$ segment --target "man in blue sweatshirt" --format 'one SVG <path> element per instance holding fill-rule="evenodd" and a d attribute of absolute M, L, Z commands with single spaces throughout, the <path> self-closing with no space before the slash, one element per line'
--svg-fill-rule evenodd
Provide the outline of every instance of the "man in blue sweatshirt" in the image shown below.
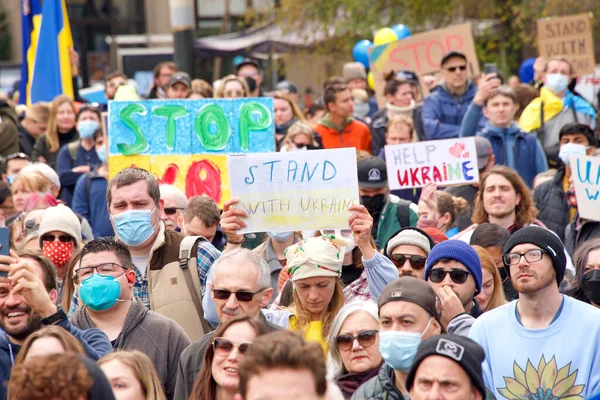
<path fill-rule="evenodd" d="M 514 121 L 514 116 L 518 109 L 515 92 L 509 86 L 502 86 L 489 90 L 494 87 L 495 75 L 489 74 L 482 77 L 479 88 L 473 100 L 466 113 L 461 126 L 460 137 L 465 137 L 477 135 L 485 137 L 491 142 L 496 164 L 507 166 L 517 171 L 530 188 L 536 175 L 548 169 L 547 159 L 541 144 L 535 135 L 523 132 Z M 487 120 L 483 129 L 477 128 L 482 111 Z"/>
<path fill-rule="evenodd" d="M 498 399 L 566 399 L 587 399 L 600 391 L 600 341 L 600 311 L 595 307 L 561 294 L 558 289 L 565 273 L 566 259 L 562 243 L 557 235 L 546 229 L 536 226 L 527 226 L 512 235 L 504 245 L 503 261 L 509 273 L 514 287 L 519 294 L 519 299 L 485 313 L 475 321 L 468 335 L 483 347 L 487 357 L 482 366 L 486 386 L 492 390 Z"/>
<path fill-rule="evenodd" d="M 10 256 L 0 256 L 0 399 L 6 399 L 6 384 L 9 380 L 11 369 L 24 341 L 32 334 L 45 326 L 54 325 L 60 326 L 78 339 L 89 357 L 95 360 L 112 351 L 111 345 L 106 335 L 98 329 L 81 330 L 72 326 L 63 310 L 55 305 L 58 299 L 57 285 L 55 269 L 48 259 L 32 254 L 23 254 L 19 257 L 12 251 Z M 51 352 L 56 352 L 56 349 L 47 349 Z"/>

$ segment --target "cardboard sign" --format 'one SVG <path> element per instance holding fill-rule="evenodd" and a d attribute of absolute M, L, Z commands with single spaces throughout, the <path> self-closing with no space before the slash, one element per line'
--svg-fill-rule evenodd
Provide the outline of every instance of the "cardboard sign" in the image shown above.
<path fill-rule="evenodd" d="M 245 220 L 247 227 L 239 232 L 245 233 L 254 232 L 329 229 L 348 228 L 349 206 L 359 203 L 356 152 L 354 148 L 241 155 L 232 155 L 228 157 L 229 180 L 232 197 L 238 197 L 241 201 L 235 206 L 245 210 L 250 217 Z"/>
<path fill-rule="evenodd" d="M 595 62 L 591 23 L 591 13 L 560 17 L 554 17 L 538 20 L 537 23 L 539 55 L 547 58 L 556 57 L 564 57 L 570 61 L 574 69 L 575 75 L 579 76 L 583 74 L 593 74 L 595 69 Z"/>
<path fill-rule="evenodd" d="M 413 35 L 405 39 L 374 47 L 369 54 L 370 66 L 374 76 L 376 92 L 379 106 L 384 108 L 385 104 L 384 88 L 385 84 L 384 76 L 392 71 L 397 72 L 401 70 L 411 70 L 419 76 L 430 74 L 436 74 L 441 71 L 440 60 L 448 51 L 455 50 L 462 52 L 467 57 L 470 76 L 477 76 L 480 72 L 479 64 L 476 53 L 470 24 L 466 23 L 424 33 Z"/>
<path fill-rule="evenodd" d="M 121 170 L 133 165 L 147 170 L 156 175 L 160 183 L 175 185 L 189 197 L 206 194 L 221 205 L 229 198 L 229 184 L 227 170 L 227 153 L 253 153 L 275 151 L 274 138 L 273 103 L 271 98 L 245 98 L 238 99 L 164 100 L 124 101 L 110 101 L 108 131 L 109 147 L 109 174 L 111 178 Z"/>
<path fill-rule="evenodd" d="M 580 217 L 597 221 L 600 221 L 600 157 L 593 157 L 581 155 L 570 155 L 570 164 L 572 169 L 572 173 L 571 177 L 575 188 L 575 192 L 577 200 L 577 207 Z"/>
<path fill-rule="evenodd" d="M 397 145 L 385 145 L 385 151 L 388 179 L 391 190 L 400 189 L 422 187 L 429 182 L 435 182 L 441 186 L 477 183 L 479 179 L 476 148 L 474 137 L 422 142 Z"/>

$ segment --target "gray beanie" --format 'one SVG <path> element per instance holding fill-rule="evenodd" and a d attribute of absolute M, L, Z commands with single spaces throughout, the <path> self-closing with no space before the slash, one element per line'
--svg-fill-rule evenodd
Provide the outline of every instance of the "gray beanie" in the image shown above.
<path fill-rule="evenodd" d="M 357 62 L 351 62 L 344 64 L 342 74 L 344 82 L 347 83 L 352 80 L 358 78 L 367 80 L 367 74 L 366 69 L 361 63 Z"/>
<path fill-rule="evenodd" d="M 427 233 L 418 228 L 409 226 L 402 229 L 390 239 L 389 239 L 385 248 L 385 253 L 389 258 L 394 248 L 401 245 L 412 245 L 420 248 L 429 256 L 431 249 L 435 244 L 435 243 Z"/>
<path fill-rule="evenodd" d="M 42 246 L 41 239 L 43 235 L 49 232 L 56 231 L 63 232 L 73 237 L 75 241 L 75 245 L 78 246 L 82 243 L 81 223 L 78 218 L 72 210 L 63 204 L 60 204 L 56 206 L 47 208 L 45 214 L 42 218 L 39 225 L 39 231 L 40 249 Z"/>

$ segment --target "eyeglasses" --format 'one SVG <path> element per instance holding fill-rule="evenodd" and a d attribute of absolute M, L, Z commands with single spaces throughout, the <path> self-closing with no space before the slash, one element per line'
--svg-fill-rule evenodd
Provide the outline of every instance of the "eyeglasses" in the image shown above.
<path fill-rule="evenodd" d="M 403 254 L 395 253 L 390 256 L 392 261 L 396 266 L 397 268 L 401 268 L 405 263 L 407 259 L 409 261 L 410 265 L 413 269 L 419 270 L 424 268 L 426 263 L 426 257 L 418 255 Z"/>
<path fill-rule="evenodd" d="M 243 96 L 243 92 L 241 91 L 226 91 L 225 94 L 226 96 L 231 97 L 235 96 L 237 97 L 241 97 Z"/>
<path fill-rule="evenodd" d="M 74 241 L 74 240 L 71 236 L 67 235 L 61 235 L 57 236 L 49 234 L 44 234 L 41 238 L 42 242 L 53 242 L 57 240 L 58 240 L 63 243 L 68 243 Z"/>
<path fill-rule="evenodd" d="M 217 289 L 213 289 L 213 295 L 215 299 L 222 300 L 226 300 L 230 298 L 232 293 L 234 293 L 237 300 L 243 302 L 248 302 L 253 299 L 255 295 L 265 290 L 265 287 L 256 292 L 252 292 L 244 291 L 234 292 L 226 290 Z"/>
<path fill-rule="evenodd" d="M 101 275 L 111 275 L 121 270 L 125 270 L 129 269 L 125 267 L 116 263 L 103 263 L 95 266 L 81 267 L 74 272 L 74 278 L 80 281 L 85 279 L 93 275 L 94 271 Z"/>
<path fill-rule="evenodd" d="M 506 265 L 516 265 L 520 263 L 522 257 L 524 257 L 526 262 L 532 263 L 540 261 L 543 257 L 543 254 L 547 254 L 548 252 L 542 249 L 534 249 L 522 254 L 516 253 L 508 253 L 503 255 L 503 260 Z"/>
<path fill-rule="evenodd" d="M 118 82 L 110 81 L 107 86 L 111 88 L 119 87 L 122 86 L 127 85 L 127 82 L 123 81 Z"/>
<path fill-rule="evenodd" d="M 253 342 L 243 342 L 239 344 L 235 344 L 231 341 L 227 339 L 223 338 L 215 338 L 212 344 L 214 349 L 215 355 L 225 356 L 229 354 L 233 349 L 237 347 L 240 354 L 245 354 L 251 346 Z"/>
<path fill-rule="evenodd" d="M 15 159 L 21 159 L 30 161 L 31 160 L 29 156 L 27 154 L 20 152 L 15 152 L 17 153 L 13 153 L 7 156 L 5 160 L 8 161 Z"/>
<path fill-rule="evenodd" d="M 357 336 L 353 336 L 349 334 L 340 335 L 336 337 L 336 345 L 339 350 L 346 351 L 351 349 L 354 343 L 354 340 L 358 340 L 358 342 L 362 347 L 366 348 L 371 346 L 375 343 L 378 332 L 377 330 L 368 330 L 360 332 Z"/>
<path fill-rule="evenodd" d="M 443 269 L 432 269 L 429 273 L 429 277 L 431 281 L 435 283 L 439 283 L 443 282 L 447 274 L 449 274 L 452 281 L 457 284 L 462 284 L 466 282 L 469 272 L 463 270 L 457 269 L 452 269 L 451 271 L 447 271 Z"/>
<path fill-rule="evenodd" d="M 466 65 L 462 65 L 461 66 L 449 67 L 445 69 L 453 74 L 458 68 L 461 71 L 466 71 L 467 67 Z"/>
<path fill-rule="evenodd" d="M 352 230 L 350 229 L 341 229 L 333 230 L 330 229 L 326 230 L 321 230 L 321 234 L 324 235 L 332 235 L 345 238 L 349 238 L 352 234 Z"/>
<path fill-rule="evenodd" d="M 185 208 L 173 207 L 168 207 L 170 208 L 165 208 L 163 209 L 165 214 L 168 215 L 174 215 L 177 211 L 178 210 L 182 210 Z"/>

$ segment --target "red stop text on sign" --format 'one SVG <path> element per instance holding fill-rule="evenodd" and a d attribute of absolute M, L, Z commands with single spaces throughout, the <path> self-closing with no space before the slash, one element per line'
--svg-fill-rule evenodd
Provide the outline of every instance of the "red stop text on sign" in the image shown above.
<path fill-rule="evenodd" d="M 444 54 L 451 50 L 461 50 L 464 45 L 464 38 L 457 34 L 448 36 L 439 40 L 423 41 L 398 47 L 389 52 L 389 60 L 406 68 L 412 69 L 419 73 L 425 73 L 439 69 L 441 58 Z"/>

